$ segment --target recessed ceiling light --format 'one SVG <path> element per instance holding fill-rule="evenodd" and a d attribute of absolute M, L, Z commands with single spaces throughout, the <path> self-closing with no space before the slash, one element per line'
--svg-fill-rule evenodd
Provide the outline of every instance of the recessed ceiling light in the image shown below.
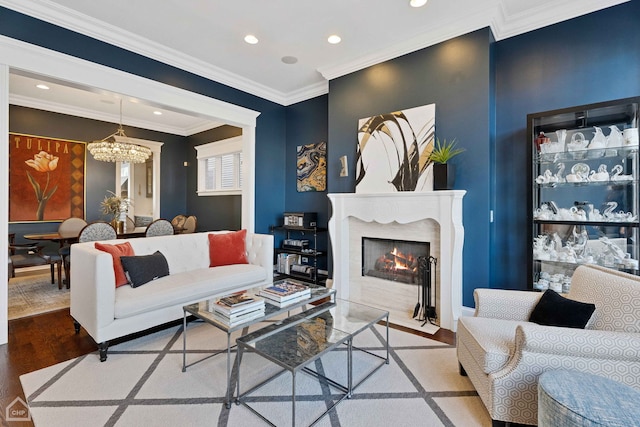
<path fill-rule="evenodd" d="M 247 43 L 252 44 L 257 44 L 258 42 L 258 38 L 253 35 L 249 34 L 244 37 L 244 41 Z"/>
<path fill-rule="evenodd" d="M 337 35 L 332 35 L 328 37 L 327 41 L 332 44 L 337 44 L 341 42 L 341 38 Z"/>
<path fill-rule="evenodd" d="M 161 115 L 164 114 L 160 111 L 154 111 L 153 114 L 156 115 Z"/>
<path fill-rule="evenodd" d="M 293 56 L 285 56 L 281 58 L 281 61 L 286 64 L 294 64 L 298 62 L 298 58 L 297 58 Z"/>
<path fill-rule="evenodd" d="M 410 3 L 410 6 L 415 8 L 424 6 L 427 2 L 427 0 L 410 0 L 409 5 Z"/>
<path fill-rule="evenodd" d="M 35 86 L 38 88 L 44 90 L 49 90 L 50 88 L 50 87 L 44 84 L 39 84 Z"/>

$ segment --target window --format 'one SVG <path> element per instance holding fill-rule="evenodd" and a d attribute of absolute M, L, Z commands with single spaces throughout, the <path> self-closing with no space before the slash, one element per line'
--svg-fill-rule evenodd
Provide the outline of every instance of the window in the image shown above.
<path fill-rule="evenodd" d="M 197 150 L 198 170 L 198 188 L 197 192 L 200 196 L 241 194 L 242 190 L 242 136 L 201 145 L 194 148 Z"/>

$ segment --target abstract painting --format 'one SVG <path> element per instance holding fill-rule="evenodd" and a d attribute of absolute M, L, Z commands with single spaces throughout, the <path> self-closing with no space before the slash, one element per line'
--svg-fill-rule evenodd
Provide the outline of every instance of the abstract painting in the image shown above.
<path fill-rule="evenodd" d="M 326 190 L 326 162 L 327 146 L 325 141 L 315 144 L 302 145 L 297 147 L 297 192 L 320 192 Z"/>
<path fill-rule="evenodd" d="M 9 222 L 35 222 L 60 221 L 70 217 L 85 218 L 85 162 L 86 144 L 81 142 L 10 133 L 9 138 Z"/>
<path fill-rule="evenodd" d="M 433 167 L 428 158 L 434 147 L 435 133 L 435 104 L 427 105 L 362 119 L 358 122 L 358 141 L 356 157 L 356 193 L 373 193 L 407 191 L 433 191 Z"/>

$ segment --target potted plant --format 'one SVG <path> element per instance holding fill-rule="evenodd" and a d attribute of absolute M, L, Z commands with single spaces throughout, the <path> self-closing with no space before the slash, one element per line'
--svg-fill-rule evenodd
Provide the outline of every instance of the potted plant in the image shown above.
<path fill-rule="evenodd" d="M 455 139 L 448 141 L 446 139 L 441 142 L 437 137 L 433 149 L 429 156 L 429 161 L 433 162 L 433 174 L 434 176 L 433 185 L 434 190 L 449 190 L 453 189 L 455 177 L 455 166 L 447 162 L 453 158 L 466 150 L 456 147 L 457 143 Z"/>
<path fill-rule="evenodd" d="M 110 196 L 105 196 L 104 200 L 101 202 L 102 214 L 112 215 L 111 225 L 117 230 L 120 228 L 122 228 L 120 224 L 120 219 L 122 212 L 127 213 L 131 203 L 130 199 L 121 197 L 110 191 L 109 190 Z"/>

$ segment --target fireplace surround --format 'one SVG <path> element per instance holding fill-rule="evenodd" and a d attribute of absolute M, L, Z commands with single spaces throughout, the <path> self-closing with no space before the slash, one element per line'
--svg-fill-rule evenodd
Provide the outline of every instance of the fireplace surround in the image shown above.
<path fill-rule="evenodd" d="M 333 282 L 338 298 L 359 302 L 389 310 L 391 322 L 420 329 L 415 320 L 411 319 L 417 296 L 417 288 L 402 284 L 390 289 L 386 284 L 380 285 L 381 279 L 362 276 L 362 262 L 361 239 L 365 236 L 429 242 L 431 255 L 438 259 L 437 278 L 438 285 L 436 307 L 440 327 L 454 331 L 462 308 L 462 254 L 464 238 L 464 229 L 462 221 L 462 200 L 467 191 L 461 190 L 446 191 L 379 193 L 364 194 L 360 193 L 333 193 L 328 195 L 332 205 L 332 215 L 329 221 L 329 230 L 333 259 Z M 363 282 L 366 282 L 367 293 L 363 292 Z"/>

